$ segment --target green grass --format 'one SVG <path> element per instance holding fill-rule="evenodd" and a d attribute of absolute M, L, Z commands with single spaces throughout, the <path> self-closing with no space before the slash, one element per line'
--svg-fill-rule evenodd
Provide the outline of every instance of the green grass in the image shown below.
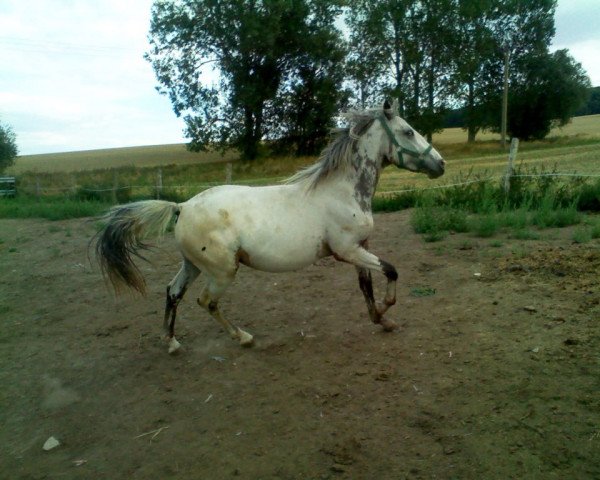
<path fill-rule="evenodd" d="M 490 238 L 501 232 L 509 231 L 511 238 L 526 240 L 540 239 L 540 233 L 535 229 L 558 228 L 580 224 L 584 217 L 579 210 L 582 188 L 592 188 L 586 184 L 581 184 L 576 178 L 566 183 L 558 177 L 545 177 L 541 179 L 534 177 L 522 177 L 518 184 L 507 193 L 499 182 L 488 181 L 475 184 L 457 186 L 444 191 L 429 192 L 421 196 L 411 217 L 411 224 L 415 232 L 423 234 L 423 239 L 428 242 L 441 240 L 450 232 L 468 232 L 474 236 L 482 238 Z M 600 196 L 600 183 L 595 183 L 596 194 Z M 594 227 L 600 237 L 600 222 Z"/>
<path fill-rule="evenodd" d="M 95 216 L 106 210 L 109 206 L 109 204 L 98 202 L 67 199 L 46 199 L 42 201 L 37 201 L 33 199 L 20 199 L 6 199 L 0 202 L 0 218 L 42 218 L 50 220 L 60 220 L 65 219 Z"/>
<path fill-rule="evenodd" d="M 481 135 L 480 141 L 470 144 L 463 142 L 466 134 L 459 129 L 452 129 L 434 136 L 434 143 L 448 162 L 447 175 L 433 182 L 424 176 L 390 167 L 383 172 L 373 206 L 373 211 L 393 211 L 423 205 L 425 200 L 435 207 L 445 207 L 419 222 L 436 222 L 437 226 L 421 227 L 428 238 L 437 239 L 442 231 L 478 231 L 481 236 L 488 236 L 501 229 L 523 229 L 532 224 L 540 227 L 564 225 L 579 221 L 577 211 L 600 211 L 600 180 L 590 181 L 581 177 L 556 177 L 551 175 L 558 172 L 598 173 L 600 162 L 600 115 L 574 118 L 572 123 L 544 141 L 520 143 L 516 173 L 523 176 L 512 177 L 508 196 L 502 190 L 499 178 L 506 169 L 507 152 L 500 150 L 495 136 Z M 190 153 L 181 144 L 19 157 L 9 173 L 17 173 L 18 198 L 14 199 L 0 199 L 0 218 L 17 218 L 38 217 L 55 219 L 94 215 L 111 204 L 157 197 L 156 185 L 159 166 L 164 187 L 159 198 L 181 202 L 211 186 L 225 183 L 226 165 L 218 153 Z M 316 157 L 282 157 L 264 158 L 251 162 L 237 161 L 233 152 L 225 160 L 232 160 L 233 183 L 252 185 L 277 184 L 301 168 L 316 161 Z M 557 212 L 543 207 L 543 198 L 551 194 Z M 493 220 L 470 218 L 467 226 L 466 215 L 493 216 Z M 461 185 L 444 188 L 425 189 L 457 183 Z"/>
<path fill-rule="evenodd" d="M 573 242 L 581 244 L 586 243 L 592 240 L 592 237 L 590 229 L 585 227 L 580 227 L 576 229 L 575 229 L 573 233 L 572 238 Z"/>

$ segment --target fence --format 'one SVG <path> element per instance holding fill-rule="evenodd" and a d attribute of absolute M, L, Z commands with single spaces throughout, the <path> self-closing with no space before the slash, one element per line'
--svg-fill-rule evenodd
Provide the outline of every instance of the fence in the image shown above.
<path fill-rule="evenodd" d="M 223 174 L 223 181 L 203 182 L 205 183 L 164 184 L 162 167 L 156 170 L 154 182 L 136 185 L 130 184 L 125 185 L 120 182 L 118 171 L 114 170 L 111 184 L 110 180 L 105 183 L 106 187 L 91 188 L 78 185 L 74 181 L 70 186 L 60 187 L 44 187 L 42 179 L 38 177 L 28 185 L 23 182 L 19 186 L 19 193 L 40 198 L 46 195 L 76 195 L 81 198 L 92 197 L 100 197 L 108 201 L 115 203 L 126 201 L 129 196 L 146 198 L 150 197 L 158 199 L 172 197 L 175 192 L 181 196 L 194 194 L 214 186 L 226 184 L 257 185 L 273 184 L 287 177 L 278 177 L 256 178 L 250 180 L 240 181 L 232 181 L 232 162 L 227 162 Z M 409 192 L 443 189 L 466 185 L 491 181 L 501 181 L 506 191 L 510 188 L 510 178 L 527 177 L 566 177 L 599 178 L 600 174 L 590 173 L 551 173 L 517 174 L 514 169 L 519 143 L 518 139 L 513 138 L 511 144 L 506 170 L 503 175 L 489 175 L 484 177 L 440 185 L 430 186 L 420 186 L 412 188 L 378 191 L 376 196 L 385 197 L 399 195 Z M 9 195 L 14 196 L 16 192 L 14 177 L 0 177 L 0 196 Z M 3 180 L 6 188 L 2 190 Z"/>
<path fill-rule="evenodd" d="M 15 177 L 10 177 L 0 177 L 0 197 L 4 196 L 11 197 L 16 195 L 16 181 Z"/>

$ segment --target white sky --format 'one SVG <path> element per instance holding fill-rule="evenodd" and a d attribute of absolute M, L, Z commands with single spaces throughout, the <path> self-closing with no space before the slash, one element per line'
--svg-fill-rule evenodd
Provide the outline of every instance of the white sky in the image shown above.
<path fill-rule="evenodd" d="M 10 125 L 16 134 L 20 155 L 116 147 L 186 142 L 182 132 L 184 124 L 172 111 L 169 100 L 155 91 L 156 81 L 150 64 L 141 58 L 148 47 L 147 38 L 152 0 L 1 0 L 0 8 L 0 123 Z M 559 0 L 556 18 L 556 35 L 552 49 L 567 48 L 589 73 L 593 85 L 600 86 L 600 0 Z"/>

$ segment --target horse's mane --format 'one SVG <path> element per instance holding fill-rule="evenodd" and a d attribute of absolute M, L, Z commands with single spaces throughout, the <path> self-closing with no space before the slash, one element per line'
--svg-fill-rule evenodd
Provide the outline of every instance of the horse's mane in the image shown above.
<path fill-rule="evenodd" d="M 371 126 L 377 117 L 375 111 L 369 110 L 364 111 L 350 111 L 340 115 L 348 120 L 351 126 L 346 128 L 340 128 L 332 130 L 333 139 L 329 143 L 322 151 L 317 162 L 299 171 L 287 180 L 286 183 L 298 183 L 303 181 L 307 182 L 309 190 L 314 188 L 324 179 L 328 177 L 331 173 L 351 165 L 352 157 L 357 141 Z"/>

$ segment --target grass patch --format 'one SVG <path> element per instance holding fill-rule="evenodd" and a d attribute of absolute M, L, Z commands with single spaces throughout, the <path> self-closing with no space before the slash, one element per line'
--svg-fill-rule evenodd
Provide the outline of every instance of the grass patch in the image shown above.
<path fill-rule="evenodd" d="M 469 231 L 479 237 L 484 238 L 488 238 L 494 236 L 498 232 L 500 225 L 496 213 L 491 213 L 489 214 L 484 214 L 475 216 L 470 219 L 468 223 L 469 227 Z"/>
<path fill-rule="evenodd" d="M 588 227 L 581 227 L 574 230 L 572 237 L 573 242 L 580 244 L 586 243 L 592 240 L 591 229 Z"/>
<path fill-rule="evenodd" d="M 436 294 L 436 289 L 431 287 L 426 286 L 423 286 L 419 287 L 412 288 L 410 294 L 415 297 L 423 297 L 432 296 Z"/>
<path fill-rule="evenodd" d="M 98 215 L 107 209 L 110 204 L 91 201 L 82 201 L 70 199 L 56 199 L 50 198 L 39 201 L 33 199 L 21 198 L 5 199 L 0 202 L 0 218 L 42 218 L 50 220 L 59 220 L 94 216 Z"/>
<path fill-rule="evenodd" d="M 581 177 L 568 177 L 564 179 L 551 173 L 547 175 L 539 172 L 527 173 L 519 169 L 508 193 L 504 189 L 501 183 L 488 180 L 478 180 L 470 182 L 468 178 L 464 178 L 462 184 L 448 189 L 427 193 L 418 204 L 412 216 L 411 222 L 415 232 L 423 234 L 426 241 L 434 241 L 444 238 L 447 231 L 469 232 L 478 237 L 489 238 L 503 231 L 513 231 L 512 238 L 527 240 L 539 239 L 539 234 L 530 228 L 534 226 L 541 229 L 550 228 L 560 228 L 581 223 L 583 217 L 579 209 L 583 188 L 586 192 L 585 206 L 593 203 L 591 199 L 597 194 L 600 199 L 600 183 L 587 184 Z"/>

